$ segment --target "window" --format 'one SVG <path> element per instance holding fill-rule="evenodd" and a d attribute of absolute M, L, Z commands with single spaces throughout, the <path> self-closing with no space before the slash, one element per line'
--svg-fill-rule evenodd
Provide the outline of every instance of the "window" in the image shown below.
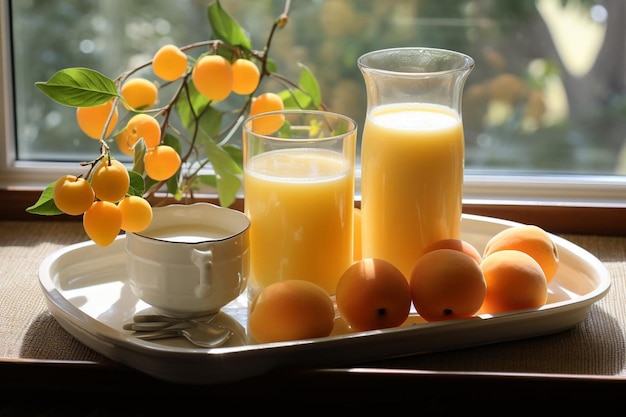
<path fill-rule="evenodd" d="M 297 78 L 299 60 L 310 67 L 319 80 L 327 107 L 355 118 L 362 128 L 366 104 L 364 84 L 355 61 L 361 54 L 374 49 L 396 46 L 422 45 L 458 50 L 474 57 L 477 65 L 465 85 L 463 113 L 466 136 L 466 174 L 465 197 L 469 204 L 516 204 L 537 203 L 580 206 L 622 207 L 626 205 L 626 58 L 626 33 L 622 23 L 626 17 L 626 8 L 621 0 L 525 0 L 510 2 L 487 0 L 388 0 L 328 0 L 311 2 L 291 2 L 289 24 L 276 35 L 272 53 L 281 70 Z M 210 38 L 206 14 L 207 1 L 110 1 L 84 0 L 69 2 L 6 1 L 0 5 L 1 32 L 0 91 L 3 99 L 0 123 L 3 152 L 0 162 L 0 183 L 5 186 L 43 186 L 67 171 L 67 167 L 93 155 L 93 145 L 78 132 L 72 110 L 53 102 L 33 86 L 36 81 L 45 81 L 57 70 L 73 66 L 87 66 L 110 76 L 149 59 L 159 46 L 170 41 L 180 45 Z M 250 32 L 254 46 L 261 49 L 272 21 L 284 9 L 284 2 L 252 2 L 241 0 L 222 0 L 222 6 Z"/>

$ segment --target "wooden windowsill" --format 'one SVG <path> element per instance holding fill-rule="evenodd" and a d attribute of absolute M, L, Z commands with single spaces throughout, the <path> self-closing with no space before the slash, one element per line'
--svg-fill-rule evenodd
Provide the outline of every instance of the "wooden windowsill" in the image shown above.
<path fill-rule="evenodd" d="M 525 204 L 509 204 L 465 203 L 463 209 L 464 213 L 473 214 L 515 221 L 526 224 L 534 224 L 554 233 L 618 236 L 626 236 L 626 208 L 618 207 L 572 206 Z M 34 215 L 27 213 L 26 209 L 38 200 L 41 190 L 14 190 L 0 189 L 0 219 L 8 220 L 34 221 L 47 219 L 47 217 Z M 219 204 L 216 198 L 208 196 L 196 199 L 198 201 L 206 201 Z M 57 220 L 77 221 L 81 217 L 57 216 Z M 231 207 L 243 211 L 243 200 L 237 200 Z M 165 202 L 175 202 L 173 199 Z"/>

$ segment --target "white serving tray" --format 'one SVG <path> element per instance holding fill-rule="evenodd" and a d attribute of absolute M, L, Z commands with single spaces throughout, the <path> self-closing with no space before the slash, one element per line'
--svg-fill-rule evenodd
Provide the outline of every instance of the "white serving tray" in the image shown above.
<path fill-rule="evenodd" d="M 131 331 L 124 330 L 122 325 L 133 321 L 134 314 L 151 312 L 151 307 L 131 293 L 125 269 L 125 238 L 121 234 L 109 247 L 98 247 L 91 240 L 64 247 L 49 255 L 40 265 L 39 278 L 49 309 L 61 326 L 86 345 L 105 356 L 157 378 L 173 382 L 194 384 L 228 382 L 262 374 L 269 371 L 292 367 L 336 367 L 399 356 L 448 350 L 544 335 L 568 329 L 584 320 L 591 305 L 607 293 L 611 284 L 609 272 L 596 257 L 580 247 L 555 235 L 551 235 L 559 248 L 560 264 L 556 276 L 550 283 L 548 303 L 540 308 L 494 315 L 481 315 L 475 318 L 427 323 L 413 312 L 403 327 L 354 333 L 338 318 L 332 336 L 317 339 L 265 344 L 248 344 L 246 335 L 247 297 L 245 293 L 222 310 L 213 322 L 231 328 L 236 334 L 222 347 L 209 349 L 196 347 L 182 338 L 145 341 L 134 337 Z M 521 224 L 492 218 L 465 214 L 462 221 L 462 237 L 482 251 L 488 240 L 499 231 Z"/>

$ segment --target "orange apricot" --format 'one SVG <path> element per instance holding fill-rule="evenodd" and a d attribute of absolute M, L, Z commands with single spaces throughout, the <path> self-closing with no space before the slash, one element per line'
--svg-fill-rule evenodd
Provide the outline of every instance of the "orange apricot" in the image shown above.
<path fill-rule="evenodd" d="M 124 100 L 123 102 L 126 108 L 130 110 L 138 110 L 150 108 L 156 104 L 158 97 L 158 89 L 154 83 L 144 78 L 137 77 L 125 81 L 121 87 L 120 92 Z"/>
<path fill-rule="evenodd" d="M 252 301 L 249 308 L 248 326 L 250 334 L 257 343 L 267 343 L 324 337 L 330 335 L 333 329 L 335 313 L 332 300 L 326 291 L 320 286 L 309 281 L 299 280 L 286 280 L 273 283 L 263 289 Z"/>
<path fill-rule="evenodd" d="M 65 175 L 58 179 L 55 184 L 53 191 L 53 199 L 56 207 L 64 213 L 70 215 L 80 215 L 90 208 L 94 201 L 95 195 L 90 183 L 83 178 L 78 178 L 73 175 Z"/>
<path fill-rule="evenodd" d="M 97 199 L 117 203 L 127 194 L 130 184 L 130 176 L 125 166 L 119 160 L 104 158 L 97 166 L 94 171 L 91 180 L 92 186 Z"/>
<path fill-rule="evenodd" d="M 113 99 L 103 104 L 89 107 L 78 107 L 76 110 L 76 117 L 79 128 L 88 136 L 93 139 L 98 140 L 103 136 L 106 137 L 110 135 L 114 130 L 118 121 L 119 113 L 117 107 L 113 108 L 114 99 Z M 111 117 L 106 133 L 103 135 L 104 130 L 109 117 Z"/>
<path fill-rule="evenodd" d="M 122 216 L 120 211 L 117 205 L 108 201 L 95 201 L 92 205 L 83 215 L 83 227 L 88 236 L 99 246 L 107 246 L 113 242 L 121 230 Z"/>
<path fill-rule="evenodd" d="M 130 156 L 134 155 L 134 148 L 133 148 L 129 146 L 129 139 L 127 135 L 128 131 L 125 127 L 122 131 L 120 131 L 116 137 L 116 143 L 119 150 L 123 153 Z"/>
<path fill-rule="evenodd" d="M 436 249 L 425 254 L 418 259 L 412 269 L 409 281 L 413 305 L 422 318 L 428 321 L 437 321 L 472 317 L 476 315 L 483 303 L 486 292 L 486 282 L 482 271 L 478 263 L 469 255 L 460 250 L 452 249 Z"/>
<path fill-rule="evenodd" d="M 408 281 L 399 269 L 389 262 L 378 258 L 364 258 L 353 263 L 341 276 L 336 287 L 335 299 L 340 316 L 356 331 L 364 331 L 394 327 L 402 324 L 408 317 L 411 305 L 411 296 Z"/>
<path fill-rule="evenodd" d="M 153 72 L 160 78 L 166 81 L 174 81 L 183 76 L 187 69 L 187 55 L 175 45 L 171 44 L 166 44 L 159 49 L 155 54 L 152 62 Z"/>
<path fill-rule="evenodd" d="M 139 140 L 143 140 L 147 149 L 153 148 L 159 144 L 161 140 L 161 135 L 162 131 L 159 122 L 151 115 L 141 113 L 133 116 L 128 122 L 124 130 L 126 145 L 129 149 L 133 149 L 136 144 Z"/>
<path fill-rule="evenodd" d="M 173 147 L 166 145 L 160 145 L 147 150 L 144 156 L 144 165 L 146 174 L 155 181 L 164 181 L 170 178 L 177 172 L 181 165 L 181 157 Z"/>
<path fill-rule="evenodd" d="M 122 217 L 121 229 L 127 232 L 140 232 L 146 229 L 151 223 L 153 216 L 152 208 L 147 200 L 139 196 L 128 196 L 121 200 L 118 204 Z"/>
<path fill-rule="evenodd" d="M 192 71 L 192 81 L 198 92 L 208 99 L 214 101 L 221 101 L 227 98 L 233 90 L 233 72 L 231 63 L 223 57 L 219 55 L 207 55 L 200 58 L 196 63 Z"/>
<path fill-rule="evenodd" d="M 240 58 L 232 63 L 233 79 L 233 90 L 236 94 L 245 95 L 253 93 L 256 89 L 259 83 L 260 77 L 260 71 L 255 63 L 247 59 Z"/>
<path fill-rule="evenodd" d="M 450 238 L 448 239 L 443 239 L 436 241 L 431 244 L 426 246 L 422 251 L 420 255 L 421 256 L 431 251 L 438 249 L 453 249 L 461 251 L 465 253 L 474 259 L 479 265 L 482 260 L 482 256 L 476 247 L 470 243 L 466 241 L 461 239 Z"/>
<path fill-rule="evenodd" d="M 559 260 L 558 247 L 549 234 L 543 229 L 535 225 L 520 225 L 505 229 L 493 236 L 491 238 L 486 245 L 483 254 L 483 259 L 487 256 L 497 251 L 504 250 L 518 250 L 526 253 L 535 259 L 539 264 L 543 270 L 548 283 L 555 277 L 558 268 Z"/>
<path fill-rule="evenodd" d="M 250 111 L 250 116 L 254 116 L 269 112 L 283 110 L 284 108 L 284 104 L 281 97 L 274 93 L 268 92 L 259 95 L 252 100 Z M 284 123 L 285 119 L 284 115 L 279 114 L 277 115 L 267 115 L 256 118 L 252 120 L 252 132 L 263 135 L 268 135 L 277 131 Z"/>
<path fill-rule="evenodd" d="M 487 286 L 487 290 L 481 312 L 491 314 L 521 309 L 541 307 L 547 302 L 547 281 L 544 273 L 538 262 L 525 252 L 514 250 L 501 250 L 485 256 L 480 266 L 484 274 Z"/>

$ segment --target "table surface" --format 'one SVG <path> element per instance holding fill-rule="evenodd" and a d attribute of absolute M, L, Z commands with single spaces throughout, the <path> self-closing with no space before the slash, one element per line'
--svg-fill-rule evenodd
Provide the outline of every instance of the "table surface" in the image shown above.
<path fill-rule="evenodd" d="M 552 335 L 457 350 L 389 359 L 336 369 L 290 370 L 237 382 L 210 387 L 211 394 L 218 396 L 241 395 L 264 397 L 279 392 L 283 395 L 304 396 L 313 388 L 344 389 L 347 384 L 361 393 L 359 403 L 364 402 L 368 395 L 384 399 L 406 398 L 407 390 L 417 390 L 441 406 L 447 402 L 437 394 L 458 390 L 456 395 L 473 396 L 484 393 L 514 396 L 532 389 L 535 394 L 553 398 L 560 393 L 564 399 L 590 394 L 616 400 L 626 388 L 626 236 L 560 235 L 596 256 L 607 268 L 613 282 L 606 296 L 592 306 L 586 319 L 571 329 Z M 126 393 L 139 387 L 155 393 L 173 389 L 172 385 L 110 360 L 84 345 L 64 330 L 48 310 L 38 279 L 38 268 L 43 259 L 55 250 L 67 245 L 88 240 L 80 222 L 38 220 L 34 221 L 0 221 L 0 359 L 1 389 L 19 393 L 45 392 L 51 389 L 90 392 Z M 198 390 L 207 395 L 205 386 L 185 386 L 185 390 Z"/>

